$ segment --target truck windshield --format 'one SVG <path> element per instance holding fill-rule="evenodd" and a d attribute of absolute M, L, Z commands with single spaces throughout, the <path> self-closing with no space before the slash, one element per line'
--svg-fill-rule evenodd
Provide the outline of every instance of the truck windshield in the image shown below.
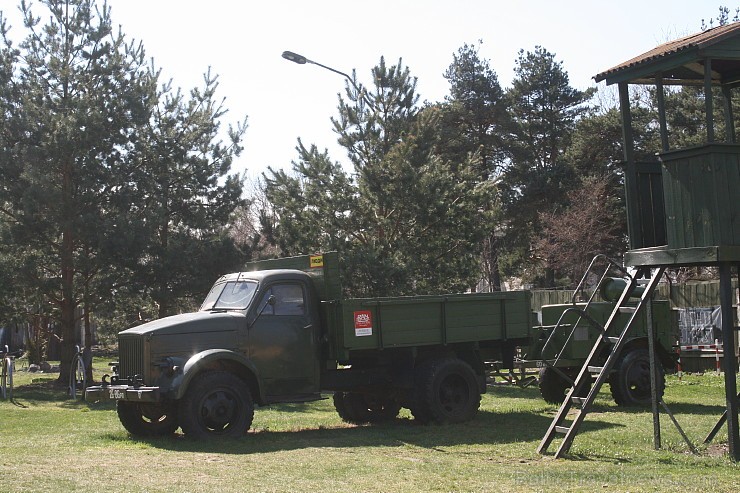
<path fill-rule="evenodd" d="M 202 311 L 221 309 L 246 309 L 253 297 L 258 284 L 253 281 L 242 280 L 240 281 L 230 281 L 215 285 L 205 300 L 200 309 Z"/>

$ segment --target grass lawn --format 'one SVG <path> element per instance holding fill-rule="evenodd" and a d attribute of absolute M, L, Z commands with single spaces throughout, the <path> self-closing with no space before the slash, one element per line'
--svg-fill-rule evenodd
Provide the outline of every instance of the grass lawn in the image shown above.
<path fill-rule="evenodd" d="M 252 430 L 245 438 L 215 442 L 198 442 L 178 436 L 148 440 L 132 439 L 121 426 L 111 405 L 91 405 L 65 398 L 64 392 L 51 388 L 53 377 L 16 371 L 14 401 L 0 401 L 0 491 L 111 491 L 195 491 L 412 492 L 440 491 L 527 492 L 533 491 L 734 492 L 740 490 L 740 467 L 726 456 L 726 427 L 710 447 L 700 446 L 700 456 L 691 454 L 666 415 L 662 415 L 663 450 L 653 451 L 651 412 L 616 407 L 605 388 L 572 447 L 570 459 L 557 460 L 534 452 L 557 408 L 542 401 L 536 388 L 491 387 L 483 398 L 480 414 L 471 423 L 448 426 L 418 426 L 405 409 L 394 422 L 372 426 L 351 426 L 340 421 L 329 400 L 299 405 L 283 405 L 257 409 Z M 724 379 L 712 374 L 668 378 L 665 400 L 692 441 L 699 445 L 722 413 L 724 404 Z"/>

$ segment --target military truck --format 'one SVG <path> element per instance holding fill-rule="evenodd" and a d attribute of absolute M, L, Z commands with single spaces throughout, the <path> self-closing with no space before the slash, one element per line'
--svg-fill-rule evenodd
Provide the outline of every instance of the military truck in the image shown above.
<path fill-rule="evenodd" d="M 478 411 L 481 394 L 486 391 L 486 361 L 502 361 L 511 369 L 516 348 L 530 343 L 533 323 L 529 291 L 359 299 L 343 299 L 337 253 L 253 262 L 243 272 L 228 274 L 217 280 L 198 312 L 168 317 L 122 331 L 118 336 L 119 361 L 111 365 L 113 375 L 104 377 L 101 385 L 86 389 L 87 401 L 115 400 L 120 423 L 134 436 L 170 435 L 179 427 L 187 437 L 241 436 L 251 427 L 255 405 L 264 406 L 276 403 L 313 401 L 332 391 L 334 405 L 341 418 L 351 423 L 366 423 L 395 418 L 402 407 L 408 408 L 415 419 L 425 423 L 457 423 L 472 419 Z"/>
<path fill-rule="evenodd" d="M 606 278 L 600 287 L 602 301 L 549 305 L 543 306 L 541 310 L 541 323 L 532 329 L 532 343 L 523 350 L 523 358 L 516 363 L 524 367 L 539 367 L 538 387 L 544 400 L 554 404 L 562 403 L 593 347 L 615 306 L 616 297 L 625 287 L 625 282 L 621 279 Z M 647 313 L 642 310 L 635 325 L 627 335 L 628 339 L 608 380 L 613 399 L 619 406 L 645 406 L 651 404 L 651 394 L 648 343 L 648 326 Z M 677 317 L 666 300 L 655 300 L 653 304 L 651 322 L 654 330 L 656 354 L 660 363 L 657 367 L 656 388 L 658 395 L 662 396 L 665 386 L 665 371 L 675 368 L 676 359 L 672 347 L 678 342 Z M 604 335 L 608 338 L 617 339 L 635 309 L 628 306 L 619 311 L 614 327 Z M 596 363 L 604 363 L 611 349 L 606 343 L 597 358 Z M 585 396 L 591 388 L 587 381 L 583 388 L 577 390 L 576 395 Z"/>

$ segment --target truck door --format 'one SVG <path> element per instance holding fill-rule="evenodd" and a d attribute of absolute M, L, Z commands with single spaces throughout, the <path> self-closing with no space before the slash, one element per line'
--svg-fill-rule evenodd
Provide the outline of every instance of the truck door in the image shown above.
<path fill-rule="evenodd" d="M 319 391 L 318 330 L 319 332 L 318 314 L 313 313 L 305 286 L 299 282 L 282 282 L 269 285 L 256 308 L 261 314 L 249 330 L 248 338 L 249 356 L 256 366 L 265 385 L 266 395 L 273 397 L 283 396 L 287 399 L 305 394 L 312 394 Z M 273 297 L 274 303 L 268 303 L 269 297 Z"/>

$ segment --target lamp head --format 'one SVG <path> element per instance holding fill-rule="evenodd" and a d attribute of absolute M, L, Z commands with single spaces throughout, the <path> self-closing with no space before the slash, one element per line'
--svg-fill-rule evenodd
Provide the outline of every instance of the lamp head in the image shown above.
<path fill-rule="evenodd" d="M 285 51 L 282 53 L 282 57 L 286 59 L 295 63 L 302 64 L 303 64 L 307 63 L 307 59 L 303 56 L 292 52 L 290 51 Z"/>

